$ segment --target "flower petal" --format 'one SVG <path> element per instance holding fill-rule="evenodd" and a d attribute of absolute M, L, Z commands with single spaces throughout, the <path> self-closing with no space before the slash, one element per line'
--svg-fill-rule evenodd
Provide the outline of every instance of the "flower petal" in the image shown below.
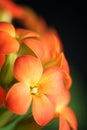
<path fill-rule="evenodd" d="M 6 32 L 9 33 L 10 36 L 15 37 L 15 29 L 13 25 L 11 23 L 7 22 L 0 22 L 0 31 Z"/>
<path fill-rule="evenodd" d="M 75 115 L 71 108 L 67 107 L 65 107 L 62 112 L 63 116 L 68 122 L 73 130 L 77 130 L 77 120 Z"/>
<path fill-rule="evenodd" d="M 39 38 L 40 37 L 39 34 L 33 31 L 25 29 L 17 28 L 16 31 L 17 37 L 18 35 L 19 40 L 23 42 L 22 40 L 26 39 L 27 38 Z"/>
<path fill-rule="evenodd" d="M 42 94 L 43 95 L 35 96 L 33 97 L 32 108 L 33 115 L 35 120 L 39 125 L 44 126 L 45 125 L 52 120 L 54 114 L 54 110 L 53 106 L 49 100 L 46 96 Z"/>
<path fill-rule="evenodd" d="M 5 61 L 5 55 L 4 54 L 0 54 L 0 69 L 2 67 Z"/>
<path fill-rule="evenodd" d="M 54 48 L 55 52 L 56 53 L 58 54 L 56 55 L 60 54 L 60 53 L 63 49 L 62 42 L 59 36 L 57 31 L 55 31 L 57 30 L 53 28 L 50 28 L 49 27 L 48 32 L 52 39 L 51 41 L 53 42 L 55 49 Z"/>
<path fill-rule="evenodd" d="M 0 53 L 5 54 L 13 53 L 18 51 L 19 47 L 19 45 L 18 41 L 14 38 L 11 37 L 8 33 L 0 31 Z"/>
<path fill-rule="evenodd" d="M 58 96 L 58 92 L 59 94 L 64 87 L 63 79 L 61 71 L 57 68 L 59 67 L 54 66 L 52 67 L 50 67 L 44 70 L 43 74 L 41 78 L 41 79 L 38 84 L 39 84 L 40 90 L 42 92 L 47 95 L 56 95 L 57 94 Z"/>
<path fill-rule="evenodd" d="M 39 92 L 45 94 L 47 97 L 51 102 L 54 106 L 55 107 L 56 107 L 57 99 L 61 97 L 59 97 L 59 92 L 60 94 L 63 88 L 64 90 L 64 85 L 63 81 L 62 74 L 58 68 L 59 67 L 53 66 L 55 67 L 50 67 L 44 70 L 43 74 L 41 78 L 41 79 L 38 84 L 39 90 Z"/>
<path fill-rule="evenodd" d="M 6 94 L 3 88 L 0 86 L 0 105 L 3 104 L 3 103 L 5 99 Z"/>
<path fill-rule="evenodd" d="M 14 84 L 10 90 L 9 91 L 6 97 L 6 104 L 5 102 L 6 107 L 12 111 L 13 112 L 17 114 L 25 114 L 27 111 L 31 103 L 32 98 L 30 94 L 30 90 L 28 86 L 26 84 L 19 82 L 21 83 L 18 83 Z"/>
<path fill-rule="evenodd" d="M 66 58 L 65 57 L 63 52 L 61 52 L 57 59 L 57 63 L 60 68 L 64 70 L 68 73 L 70 73 L 70 70 L 68 62 Z"/>
<path fill-rule="evenodd" d="M 64 116 L 60 116 L 59 119 L 59 130 L 70 130 L 69 124 L 67 122 L 63 117 Z"/>
<path fill-rule="evenodd" d="M 60 111 L 69 103 L 70 99 L 71 96 L 69 91 L 65 88 L 59 93 L 57 100 L 56 114 L 59 115 L 57 114 L 62 112 Z"/>
<path fill-rule="evenodd" d="M 40 80 L 42 73 L 43 70 L 40 60 L 36 58 L 33 56 L 22 56 L 18 58 L 17 58 L 15 63 L 14 66 L 14 74 L 17 80 L 25 82 L 29 84 L 30 83 L 31 84 L 36 83 Z"/>
<path fill-rule="evenodd" d="M 23 40 L 26 45 L 33 50 L 37 57 L 40 58 L 41 61 L 44 55 L 43 47 L 41 41 L 33 38 L 28 38 Z"/>
<path fill-rule="evenodd" d="M 21 20 L 23 24 L 25 27 L 35 31 L 36 32 L 40 33 L 39 34 L 44 32 L 46 29 L 46 24 L 44 20 L 41 16 L 38 16 L 35 12 L 35 11 L 30 8 L 25 8 L 24 6 L 23 10 L 24 8 L 25 14 L 26 15 L 22 16 L 22 20 Z M 27 21 L 26 19 L 27 17 Z"/>
<path fill-rule="evenodd" d="M 62 70 L 64 82 L 66 88 L 69 89 L 70 89 L 70 88 L 72 84 L 72 79 L 70 75 L 70 73 L 69 75 L 66 71 Z"/>

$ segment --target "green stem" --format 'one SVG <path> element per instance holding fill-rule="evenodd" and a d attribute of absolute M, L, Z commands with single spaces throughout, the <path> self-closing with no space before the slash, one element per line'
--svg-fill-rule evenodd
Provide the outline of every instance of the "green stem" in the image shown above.
<path fill-rule="evenodd" d="M 13 70 L 15 59 L 17 58 L 17 54 L 13 53 L 14 54 L 7 55 L 5 63 L 1 69 L 0 74 L 0 84 L 3 86 L 7 87 L 11 82 L 14 78 L 13 74 Z"/>
<path fill-rule="evenodd" d="M 7 11 L 7 10 L 0 8 L 0 21 L 12 22 L 10 21 L 12 21 L 12 17 L 10 13 L 10 12 Z"/>
<path fill-rule="evenodd" d="M 6 110 L 1 114 L 0 115 L 0 128 L 4 126 L 5 124 L 9 122 L 9 121 L 13 115 L 13 113 L 11 111 L 7 110 Z"/>

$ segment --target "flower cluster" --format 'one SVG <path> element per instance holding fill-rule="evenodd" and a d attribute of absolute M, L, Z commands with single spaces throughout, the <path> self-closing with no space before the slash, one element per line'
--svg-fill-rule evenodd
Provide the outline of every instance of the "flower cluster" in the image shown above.
<path fill-rule="evenodd" d="M 32 109 L 32 114 L 34 118 L 34 119 L 38 125 L 43 126 L 50 122 L 52 120 L 56 118 L 60 119 L 59 120 L 59 130 L 70 130 L 71 127 L 73 130 L 77 130 L 77 120 L 75 115 L 73 111 L 68 105 L 70 101 L 71 96 L 70 91 L 69 91 L 72 84 L 72 79 L 70 73 L 70 68 L 67 60 L 65 56 L 63 46 L 61 40 L 58 35 L 55 29 L 53 28 L 47 27 L 46 23 L 30 9 L 25 9 L 24 7 L 20 7 L 16 5 L 11 1 L 7 1 L 3 0 L 4 1 L 0 1 L 0 6 L 6 8 L 11 14 L 13 18 L 20 19 L 20 21 L 24 24 L 26 28 L 16 28 L 11 22 L 3 21 L 5 22 L 0 22 L 0 105 L 4 105 L 4 107 L 16 114 L 21 115 L 26 114 L 30 108 L 31 105 Z"/>

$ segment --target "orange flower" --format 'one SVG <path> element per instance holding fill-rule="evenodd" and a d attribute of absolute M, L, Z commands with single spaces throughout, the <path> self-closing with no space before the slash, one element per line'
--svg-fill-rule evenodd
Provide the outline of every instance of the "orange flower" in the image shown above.
<path fill-rule="evenodd" d="M 41 63 L 40 60 L 32 56 L 22 56 L 18 58 L 17 58 L 14 65 L 14 75 L 15 77 L 19 82 L 13 85 L 9 91 L 6 98 L 6 107 L 12 111 L 17 114 L 23 114 L 27 112 L 29 107 L 31 104 L 32 101 L 32 111 L 34 118 L 39 125 L 44 125 L 46 124 L 53 118 L 55 110 L 56 101 L 59 97 L 59 93 L 64 89 L 64 83 L 63 83 L 61 71 L 56 66 L 47 68 L 43 72 L 43 68 Z M 47 118 L 46 116 L 47 114 Z"/>
<path fill-rule="evenodd" d="M 3 88 L 0 86 L 0 105 L 2 105 L 5 99 L 6 94 Z"/>
<path fill-rule="evenodd" d="M 0 68 L 1 68 L 5 61 L 5 55 L 7 55 L 13 53 L 18 52 L 18 51 L 20 47 L 20 43 L 22 42 L 23 44 L 22 39 L 28 38 L 32 38 L 30 37 L 35 38 L 39 38 L 40 36 L 36 33 L 32 31 L 25 29 L 19 29 L 21 28 L 15 29 L 14 27 L 11 23 L 7 22 L 0 22 Z"/>
<path fill-rule="evenodd" d="M 27 38 L 23 39 L 23 42 L 30 48 L 34 51 L 37 56 L 37 58 L 38 56 L 43 64 L 48 64 L 48 63 L 53 61 L 53 59 L 54 61 L 56 57 L 62 50 L 62 45 L 61 41 L 56 32 L 57 31 L 52 30 L 54 29 L 50 29 L 44 33 L 41 35 L 40 35 L 39 39 L 31 39 L 33 38 L 29 39 Z"/>
<path fill-rule="evenodd" d="M 0 7 L 3 9 L 8 11 L 12 16 L 12 17 L 17 18 L 19 18 L 23 16 L 24 14 L 24 10 L 19 6 L 10 0 L 0 0 Z"/>
<path fill-rule="evenodd" d="M 59 96 L 61 97 L 58 99 L 61 99 L 57 101 L 58 103 L 57 107 L 56 108 L 56 112 L 55 117 L 58 118 L 59 118 L 59 130 L 70 130 L 71 127 L 72 129 L 73 130 L 77 130 L 77 120 L 75 115 L 71 108 L 70 108 L 67 106 L 70 100 L 70 92 L 65 89 L 65 90 L 62 91 Z"/>
<path fill-rule="evenodd" d="M 52 29 L 49 29 L 49 30 L 41 35 L 40 35 L 39 39 L 31 38 L 26 38 L 22 39 L 23 41 L 21 42 L 23 42 L 30 48 L 31 48 L 36 55 L 38 57 L 39 57 L 42 63 L 44 68 L 48 68 L 46 67 L 57 65 L 61 70 L 63 74 L 65 85 L 68 90 L 71 87 L 72 81 L 70 74 L 70 70 L 68 62 L 64 54 L 61 40 L 60 40 L 59 36 L 58 36 L 56 31 Z"/>
<path fill-rule="evenodd" d="M 11 23 L 5 22 L 0 22 L 0 66 L 1 68 L 4 63 L 5 59 L 5 55 L 8 54 L 12 53 L 17 52 L 19 48 L 19 44 L 17 40 L 15 38 L 16 33 L 15 35 L 15 29 Z"/>

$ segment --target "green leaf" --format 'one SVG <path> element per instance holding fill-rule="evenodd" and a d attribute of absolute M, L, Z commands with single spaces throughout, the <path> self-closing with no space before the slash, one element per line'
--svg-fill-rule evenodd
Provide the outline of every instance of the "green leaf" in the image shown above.
<path fill-rule="evenodd" d="M 20 50 L 18 52 L 18 56 L 29 55 L 31 55 L 37 57 L 36 55 L 31 48 L 30 48 L 23 43 L 22 43 L 20 47 Z"/>
<path fill-rule="evenodd" d="M 4 126 L 5 124 L 9 122 L 9 121 L 13 115 L 13 113 L 11 111 L 7 110 L 6 110 L 2 112 L 2 115 L 0 112 L 0 127 Z"/>
<path fill-rule="evenodd" d="M 42 130 L 58 130 L 58 119 L 55 119 L 50 122 L 45 126 L 44 126 Z"/>

